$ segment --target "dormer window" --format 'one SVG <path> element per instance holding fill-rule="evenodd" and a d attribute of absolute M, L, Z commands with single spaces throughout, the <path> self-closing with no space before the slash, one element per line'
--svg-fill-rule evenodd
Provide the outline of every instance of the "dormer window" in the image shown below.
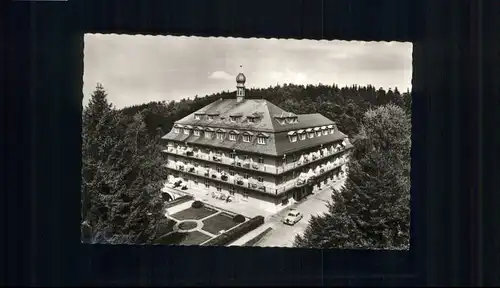
<path fill-rule="evenodd" d="M 317 128 L 314 128 L 315 133 L 317 137 L 320 137 L 321 136 L 321 132 L 320 127 L 315 127 Z"/>
<path fill-rule="evenodd" d="M 201 116 L 199 115 L 194 115 L 195 120 L 200 120 L 201 118 Z"/>
<path fill-rule="evenodd" d="M 249 135 L 243 135 L 243 142 L 250 142 L 251 138 L 251 136 Z"/>
<path fill-rule="evenodd" d="M 328 127 L 327 127 L 329 131 L 330 134 L 334 134 L 334 126 L 332 125 L 328 125 Z"/>
<path fill-rule="evenodd" d="M 196 136 L 200 136 L 200 130 L 196 129 L 194 131 L 194 135 Z"/>
<path fill-rule="evenodd" d="M 188 128 L 184 128 L 184 130 L 183 130 L 185 135 L 189 135 L 190 133 L 190 129 Z"/>
<path fill-rule="evenodd" d="M 174 127 L 174 132 L 176 133 L 180 133 L 180 128 L 176 127 Z"/>
<path fill-rule="evenodd" d="M 213 130 L 210 128 L 208 128 L 205 133 L 205 138 L 212 139 L 213 137 Z"/>
<path fill-rule="evenodd" d="M 251 116 L 247 116 L 246 119 L 249 121 L 247 122 L 253 123 L 257 122 L 259 120 L 260 116 L 256 115 L 249 115 Z"/>
<path fill-rule="evenodd" d="M 233 122 L 237 122 L 242 116 L 242 114 L 240 113 L 237 113 L 229 115 L 230 121 Z"/>
<path fill-rule="evenodd" d="M 231 133 L 230 135 L 229 133 L 229 140 L 234 141 L 236 141 L 236 135 Z"/>
<path fill-rule="evenodd" d="M 209 112 L 208 114 L 207 112 L 208 120 L 215 120 L 215 117 L 220 115 L 219 114 L 218 112 Z"/>
<path fill-rule="evenodd" d="M 321 127 L 323 135 L 328 135 L 328 131 L 326 126 L 323 126 Z"/>
<path fill-rule="evenodd" d="M 262 144 L 262 145 L 266 144 L 267 140 L 268 137 L 269 139 L 269 136 L 265 133 L 261 133 L 257 135 L 257 142 L 258 144 Z"/>
<path fill-rule="evenodd" d="M 288 134 L 290 142 L 296 142 L 297 140 L 297 133 L 295 131 L 292 131 L 288 132 Z"/>
<path fill-rule="evenodd" d="M 308 128 L 307 130 L 306 128 L 307 135 L 308 133 L 308 138 L 312 138 L 314 137 L 314 133 L 312 129 L 313 128 Z"/>
<path fill-rule="evenodd" d="M 300 140 L 305 140 L 306 138 L 306 134 L 304 130 L 300 130 L 296 133 L 298 133 L 299 139 Z"/>
<path fill-rule="evenodd" d="M 224 138 L 225 130 L 221 129 L 219 129 L 216 134 L 218 140 L 224 140 Z"/>

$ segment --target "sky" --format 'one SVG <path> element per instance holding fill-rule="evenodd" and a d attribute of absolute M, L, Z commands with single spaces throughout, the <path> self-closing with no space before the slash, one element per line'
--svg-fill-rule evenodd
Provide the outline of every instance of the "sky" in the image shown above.
<path fill-rule="evenodd" d="M 241 71 L 246 75 L 246 88 L 265 88 L 279 84 L 290 83 L 302 85 L 321 83 L 327 85 L 335 83 L 340 86 L 365 85 L 369 84 L 386 89 L 397 87 L 401 91 L 411 90 L 412 62 L 412 42 L 377 42 L 275 39 L 167 36 L 101 34 L 84 34 L 84 46 L 83 105 L 87 105 L 90 96 L 97 84 L 101 83 L 107 92 L 109 101 L 118 108 L 155 101 L 168 101 L 186 98 L 202 97 L 216 92 L 236 90 L 235 76 Z"/>

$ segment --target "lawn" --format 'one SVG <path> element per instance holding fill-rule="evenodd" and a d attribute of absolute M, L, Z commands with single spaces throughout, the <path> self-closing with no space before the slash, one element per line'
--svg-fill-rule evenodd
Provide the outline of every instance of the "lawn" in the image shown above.
<path fill-rule="evenodd" d="M 209 208 L 205 207 L 199 208 L 193 208 L 191 207 L 187 209 L 179 212 L 172 215 L 170 216 L 172 217 L 179 220 L 199 220 L 214 214 L 218 212 L 219 211 Z"/>
<path fill-rule="evenodd" d="M 177 232 L 173 232 L 163 236 L 159 238 L 156 242 L 156 244 L 171 245 L 199 245 L 204 242 L 210 239 L 211 237 L 201 232 L 197 231 L 187 233 Z"/>
<path fill-rule="evenodd" d="M 226 230 L 226 231 L 240 224 L 234 221 L 233 222 L 232 216 L 229 215 L 224 213 L 219 214 L 211 217 L 203 221 L 204 226 L 203 224 L 202 230 L 204 230 L 215 235 L 217 235 L 218 234 L 220 230 Z"/>

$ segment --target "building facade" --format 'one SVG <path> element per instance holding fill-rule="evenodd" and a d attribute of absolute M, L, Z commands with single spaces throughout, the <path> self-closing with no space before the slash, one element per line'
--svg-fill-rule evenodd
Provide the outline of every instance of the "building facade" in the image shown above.
<path fill-rule="evenodd" d="M 334 122 L 320 114 L 295 114 L 285 111 L 268 101 L 261 99 L 247 99 L 245 93 L 245 76 L 241 73 L 236 77 L 237 87 L 235 99 L 220 99 L 175 122 L 172 130 L 162 138 L 165 145 L 166 166 L 170 172 L 167 182 L 176 189 L 181 189 L 197 197 L 209 194 L 213 197 L 254 206 L 272 213 L 275 213 L 332 182 L 340 181 L 346 176 L 349 153 L 353 147 L 345 134 L 338 130 Z"/>

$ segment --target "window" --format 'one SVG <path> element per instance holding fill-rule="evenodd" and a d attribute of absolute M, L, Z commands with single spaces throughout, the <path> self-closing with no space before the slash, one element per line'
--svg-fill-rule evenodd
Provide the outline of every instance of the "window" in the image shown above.
<path fill-rule="evenodd" d="M 174 129 L 175 134 L 176 133 L 180 133 L 180 129 L 176 127 Z"/>
<path fill-rule="evenodd" d="M 313 132 L 309 132 L 308 134 L 309 138 L 313 138 L 314 137 L 314 133 Z"/>
<path fill-rule="evenodd" d="M 249 176 L 246 172 L 244 175 L 244 179 L 248 179 L 249 177 Z"/>
<path fill-rule="evenodd" d="M 329 132 L 325 129 L 324 131 L 323 129 L 323 135 L 327 135 L 328 133 Z"/>
<path fill-rule="evenodd" d="M 321 136 L 321 132 L 319 129 L 317 132 L 316 130 L 316 135 L 317 137 Z"/>
<path fill-rule="evenodd" d="M 223 140 L 224 136 L 225 135 L 221 132 L 217 132 L 217 139 L 222 140 Z"/>
<path fill-rule="evenodd" d="M 276 119 L 280 125 L 284 125 L 285 123 L 286 122 L 282 119 Z"/>
<path fill-rule="evenodd" d="M 254 123 L 255 122 L 255 118 L 250 117 L 246 118 L 248 119 L 248 122 Z"/>
<path fill-rule="evenodd" d="M 248 192 L 243 192 L 243 197 L 244 199 L 248 199 Z"/>
<path fill-rule="evenodd" d="M 229 135 L 229 140 L 234 141 L 236 141 L 236 135 L 232 133 L 230 134 Z"/>
<path fill-rule="evenodd" d="M 205 188 L 209 188 L 210 186 L 209 187 L 209 182 L 206 178 L 204 182 Z"/>
<path fill-rule="evenodd" d="M 290 138 L 291 143 L 292 142 L 296 142 L 297 140 L 297 135 L 291 135 Z"/>
<path fill-rule="evenodd" d="M 258 163 L 264 163 L 264 161 L 263 157 L 259 157 L 258 159 Z"/>
<path fill-rule="evenodd" d="M 198 130 L 194 130 L 194 135 L 196 136 L 200 136 L 200 131 Z"/>
<path fill-rule="evenodd" d="M 234 195 L 235 193 L 235 187 L 232 185 L 230 185 L 229 190 L 230 195 Z"/>
<path fill-rule="evenodd" d="M 250 136 L 248 135 L 243 135 L 243 142 L 250 142 Z"/>
<path fill-rule="evenodd" d="M 196 177 L 194 180 L 193 180 L 195 185 L 198 185 L 198 181 Z"/>
<path fill-rule="evenodd" d="M 263 182 L 263 180 L 264 182 L 263 177 L 259 176 L 258 179 L 259 182 Z"/>
<path fill-rule="evenodd" d="M 187 135 L 191 134 L 190 133 L 189 129 L 185 128 L 184 130 L 184 134 Z"/>
<path fill-rule="evenodd" d="M 229 173 L 232 177 L 233 176 L 235 175 L 235 171 L 234 170 L 230 170 Z"/>
<path fill-rule="evenodd" d="M 236 117 L 230 117 L 230 121 L 232 122 L 236 122 Z"/>
<path fill-rule="evenodd" d="M 216 187 L 217 191 L 221 192 L 219 191 L 223 190 L 221 189 L 221 185 L 219 182 Z"/>
<path fill-rule="evenodd" d="M 260 144 L 266 144 L 266 140 L 265 137 L 257 137 L 257 143 Z"/>
<path fill-rule="evenodd" d="M 301 133 L 300 135 L 299 133 L 299 139 L 301 140 L 305 140 L 306 138 L 306 134 L 305 133 Z"/>
<path fill-rule="evenodd" d="M 330 134 L 334 134 L 334 129 L 332 128 L 328 129 L 330 130 Z"/>
<path fill-rule="evenodd" d="M 293 123 L 293 118 L 287 118 L 286 121 L 288 124 Z"/>
<path fill-rule="evenodd" d="M 235 159 L 236 155 L 237 154 L 233 152 L 231 153 L 230 154 L 230 158 Z"/>
<path fill-rule="evenodd" d="M 205 133 L 205 138 L 212 138 L 212 132 L 208 131 L 206 132 Z"/>
<path fill-rule="evenodd" d="M 196 115 L 194 116 L 195 120 L 200 120 L 201 119 L 200 115 Z"/>
<path fill-rule="evenodd" d="M 221 169 L 219 165 L 216 166 L 216 171 L 219 173 L 221 173 Z"/>
<path fill-rule="evenodd" d="M 208 116 L 208 120 L 214 120 L 214 116 Z"/>

